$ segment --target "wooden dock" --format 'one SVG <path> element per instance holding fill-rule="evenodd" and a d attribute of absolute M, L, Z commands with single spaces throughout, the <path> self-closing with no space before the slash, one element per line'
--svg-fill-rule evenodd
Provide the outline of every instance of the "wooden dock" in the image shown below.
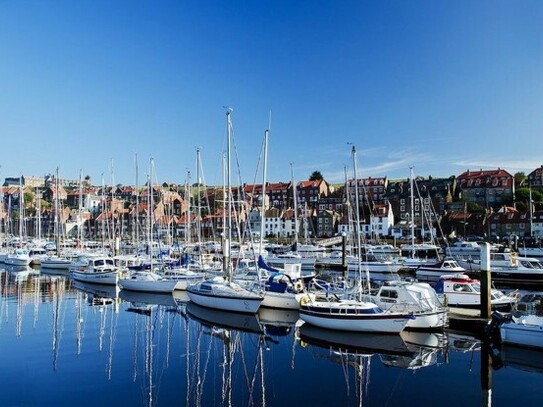
<path fill-rule="evenodd" d="M 455 330 L 472 333 L 479 335 L 484 333 L 484 330 L 489 321 L 485 318 L 481 318 L 481 311 L 478 309 L 456 308 L 449 308 L 449 328 Z"/>

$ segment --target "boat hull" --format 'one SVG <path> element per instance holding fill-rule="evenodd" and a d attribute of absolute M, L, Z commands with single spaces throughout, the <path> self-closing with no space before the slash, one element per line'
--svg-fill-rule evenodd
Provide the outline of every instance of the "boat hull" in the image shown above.
<path fill-rule="evenodd" d="M 217 295 L 202 293 L 188 286 L 187 290 L 189 299 L 196 304 L 205 307 L 221 310 L 245 313 L 256 313 L 258 310 L 264 298 L 260 296 L 239 296 Z"/>
<path fill-rule="evenodd" d="M 500 333 L 502 342 L 521 346 L 539 348 L 543 349 L 543 325 L 526 325 L 514 323 L 505 323 L 500 328 Z"/>
<path fill-rule="evenodd" d="M 305 322 L 318 327 L 327 329 L 344 331 L 365 332 L 398 333 L 404 329 L 410 317 L 397 314 L 361 314 L 339 313 L 333 313 L 319 307 L 307 306 L 302 305 L 300 309 L 300 318 Z"/>
<path fill-rule="evenodd" d="M 120 287 L 124 290 L 141 292 L 156 293 L 172 293 L 176 286 L 177 282 L 175 281 L 164 280 L 160 281 L 140 281 L 125 279 L 120 279 L 119 282 Z"/>
<path fill-rule="evenodd" d="M 441 329 L 445 328 L 448 323 L 448 312 L 446 309 L 431 311 L 415 313 L 415 319 L 411 319 L 407 322 L 406 329 L 424 330 Z"/>
<path fill-rule="evenodd" d="M 69 270 L 71 263 L 71 262 L 67 260 L 65 261 L 60 260 L 58 261 L 54 261 L 42 260 L 40 266 L 41 269 L 62 270 Z"/>
<path fill-rule="evenodd" d="M 72 273 L 73 279 L 78 281 L 91 283 L 98 284 L 112 285 L 116 285 L 119 279 L 118 273 L 117 271 L 101 272 L 80 272 L 76 271 Z"/>
<path fill-rule="evenodd" d="M 290 292 L 282 293 L 274 292 L 270 291 L 266 291 L 261 306 L 264 307 L 280 309 L 296 310 L 300 310 L 300 300 L 305 297 L 308 297 L 312 300 L 316 299 L 314 294 L 296 293 L 288 293 Z"/>
<path fill-rule="evenodd" d="M 24 258 L 12 257 L 8 256 L 5 261 L 5 264 L 12 266 L 21 267 L 26 267 L 30 265 L 31 259 L 29 258 Z"/>

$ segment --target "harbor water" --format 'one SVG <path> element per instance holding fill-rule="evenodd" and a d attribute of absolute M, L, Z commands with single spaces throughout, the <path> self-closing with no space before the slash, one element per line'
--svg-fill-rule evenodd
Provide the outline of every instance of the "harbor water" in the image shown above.
<path fill-rule="evenodd" d="M 29 269 L 17 270 L 0 269 L 0 346 L 3 354 L 0 360 L 0 406 L 171 406 L 175 405 L 194 406 L 419 406 L 540 405 L 543 394 L 543 352 L 513 347 L 502 347 L 488 352 L 477 338 L 456 332 L 404 332 L 400 335 L 369 335 L 332 332 L 302 325 L 296 312 L 261 309 L 256 316 L 220 312 L 199 307 L 189 302 L 185 294 L 164 295 L 124 292 L 114 287 L 75 283 L 66 275 L 52 275 Z"/>

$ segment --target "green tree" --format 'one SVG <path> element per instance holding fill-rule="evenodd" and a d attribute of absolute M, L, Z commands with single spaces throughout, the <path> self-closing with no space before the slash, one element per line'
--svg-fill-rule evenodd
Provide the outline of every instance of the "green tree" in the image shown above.
<path fill-rule="evenodd" d="M 525 187 L 517 189 L 515 195 L 517 203 L 523 203 L 524 207 L 529 208 L 528 204 L 530 199 L 530 189 Z M 543 203 L 543 193 L 538 190 L 532 190 L 532 201 L 537 204 Z"/>
<path fill-rule="evenodd" d="M 524 172 L 518 172 L 514 174 L 514 179 L 515 187 L 516 189 L 521 187 L 524 185 L 527 178 L 527 177 Z"/>
<path fill-rule="evenodd" d="M 315 171 L 310 175 L 309 180 L 312 181 L 322 181 L 323 179 L 323 177 L 320 171 Z"/>
<path fill-rule="evenodd" d="M 25 205 L 26 207 L 35 205 L 34 204 L 34 194 L 31 192 L 24 192 L 24 199 Z"/>

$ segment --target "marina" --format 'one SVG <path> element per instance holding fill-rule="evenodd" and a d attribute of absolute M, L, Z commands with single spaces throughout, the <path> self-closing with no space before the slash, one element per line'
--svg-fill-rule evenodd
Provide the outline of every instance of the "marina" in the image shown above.
<path fill-rule="evenodd" d="M 39 269 L 15 269 L 4 266 L 0 272 L 0 341 L 2 345 L 1 380 L 14 385 L 6 386 L 0 396 L 0 405 L 104 405 L 111 404 L 155 406 L 181 404 L 189 406 L 212 405 L 282 405 L 286 404 L 403 406 L 407 398 L 410 405 L 433 405 L 438 398 L 440 405 L 478 405 L 489 399 L 495 405 L 507 405 L 520 397 L 527 406 L 539 403 L 541 396 L 540 384 L 543 372 L 543 351 L 503 345 L 493 352 L 474 333 L 445 330 L 426 332 L 404 330 L 401 334 L 359 333 L 328 330 L 301 323 L 298 311 L 261 308 L 254 314 L 242 314 L 201 307 L 190 302 L 185 291 L 176 291 L 172 294 L 126 292 L 115 286 L 74 281 L 69 276 L 40 273 Z M 481 387 L 482 378 L 491 376 L 492 392 Z M 465 317 L 477 317 L 476 312 Z"/>
<path fill-rule="evenodd" d="M 59 1 L 2 2 L 0 130 L 3 144 L 0 173 L 0 407 L 127 406 L 319 407 L 324 406 L 538 406 L 543 398 L 543 218 L 542 114 L 543 74 L 543 2 L 359 1 L 208 2 Z"/>

